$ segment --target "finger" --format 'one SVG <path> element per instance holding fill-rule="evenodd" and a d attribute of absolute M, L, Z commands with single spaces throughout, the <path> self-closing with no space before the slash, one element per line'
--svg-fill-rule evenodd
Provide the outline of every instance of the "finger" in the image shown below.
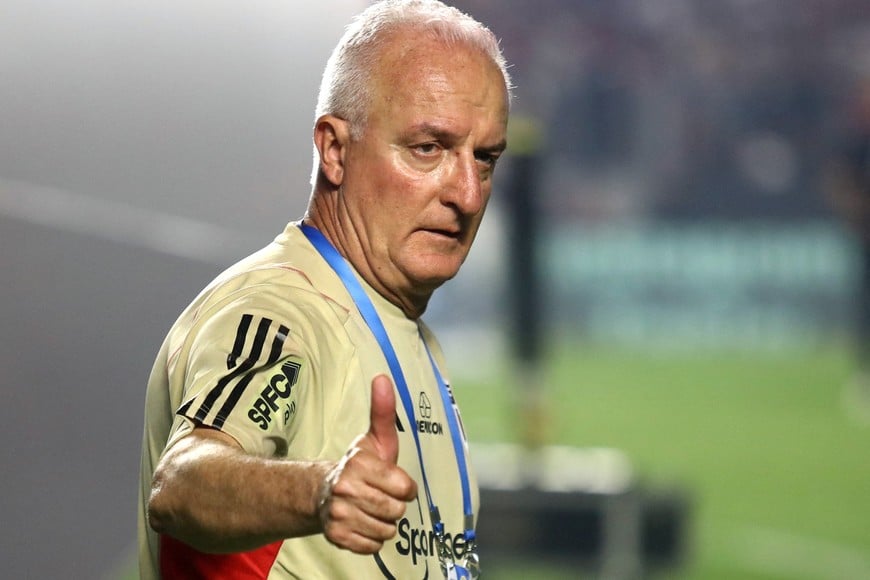
<path fill-rule="evenodd" d="M 348 502 L 336 501 L 329 507 L 327 523 L 324 527 L 324 534 L 329 541 L 338 546 L 359 553 L 370 553 L 377 552 L 382 544 L 395 536 L 397 529 L 395 521 L 386 521 L 364 513 Z"/>
<path fill-rule="evenodd" d="M 345 529 L 341 529 L 331 533 L 328 529 L 325 533 L 325 536 L 328 541 L 338 547 L 359 554 L 367 555 L 376 553 L 380 551 L 383 545 L 384 541 L 376 540 L 354 532 Z"/>
<path fill-rule="evenodd" d="M 371 484 L 367 484 L 347 478 L 342 478 L 333 486 L 332 495 L 335 500 L 332 509 L 331 517 L 342 517 L 341 511 L 351 506 L 363 513 L 385 522 L 395 522 L 404 515 L 406 508 L 406 502 L 410 500 L 411 493 L 416 494 L 416 485 L 399 467 L 393 467 L 386 477 L 375 481 Z"/>
<path fill-rule="evenodd" d="M 348 546 L 345 548 L 352 552 L 363 555 L 375 554 L 379 552 L 383 546 L 383 542 L 374 540 L 360 535 L 355 535 L 350 538 Z"/>
<path fill-rule="evenodd" d="M 378 375 L 372 381 L 370 427 L 368 434 L 375 445 L 377 454 L 380 459 L 393 464 L 397 463 L 399 446 L 396 425 L 395 393 L 392 382 L 386 375 Z"/>
<path fill-rule="evenodd" d="M 351 502 L 368 513 L 385 520 L 399 519 L 404 511 L 405 502 L 413 501 L 417 496 L 417 485 L 413 478 L 398 465 L 386 462 L 377 455 L 376 444 L 372 435 L 366 432 L 355 440 L 345 455 L 325 478 L 321 493 L 323 498 L 321 504 L 325 504 L 329 498 L 335 497 Z"/>

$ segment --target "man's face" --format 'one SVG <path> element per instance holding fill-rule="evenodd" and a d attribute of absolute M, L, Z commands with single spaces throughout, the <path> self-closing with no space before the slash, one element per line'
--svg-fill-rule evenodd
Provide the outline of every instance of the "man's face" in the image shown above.
<path fill-rule="evenodd" d="M 483 55 L 463 47 L 448 49 L 429 40 L 392 41 L 380 62 L 380 74 L 373 79 L 374 91 L 364 135 L 347 147 L 342 188 L 343 206 L 373 275 L 387 288 L 397 293 L 427 294 L 457 273 L 473 242 L 490 195 L 494 163 L 505 147 L 508 110 L 506 89 L 500 70 Z"/>

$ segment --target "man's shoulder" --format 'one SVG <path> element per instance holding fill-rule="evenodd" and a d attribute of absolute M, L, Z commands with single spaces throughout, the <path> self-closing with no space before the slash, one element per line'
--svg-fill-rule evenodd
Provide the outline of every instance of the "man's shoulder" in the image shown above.
<path fill-rule="evenodd" d="M 289 287 L 304 290 L 314 290 L 320 285 L 324 269 L 318 256 L 292 222 L 273 242 L 233 264 L 216 277 L 206 290 L 232 292 L 239 288 L 257 285 L 272 285 Z"/>
<path fill-rule="evenodd" d="M 237 262 L 216 276 L 186 308 L 174 326 L 174 332 L 186 335 L 191 329 L 217 317 L 232 318 L 234 312 L 266 316 L 279 320 L 308 320 L 313 323 L 343 324 L 348 315 L 349 305 L 343 303 L 343 296 L 336 288 L 332 272 L 301 234 L 297 236 L 289 225 L 286 231 L 272 243 Z"/>
<path fill-rule="evenodd" d="M 255 295 L 264 299 L 275 298 L 286 300 L 334 301 L 334 276 L 332 272 L 295 225 L 291 223 L 272 243 L 242 259 L 220 273 L 202 292 L 198 300 L 204 302 L 224 301 L 228 297 L 250 295 Z"/>

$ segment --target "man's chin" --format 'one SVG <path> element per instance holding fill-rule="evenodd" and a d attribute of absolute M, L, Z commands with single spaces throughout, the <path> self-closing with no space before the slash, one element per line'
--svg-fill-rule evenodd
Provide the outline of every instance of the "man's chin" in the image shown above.
<path fill-rule="evenodd" d="M 409 277 L 417 287 L 433 290 L 437 288 L 457 275 L 459 267 L 443 267 L 435 268 L 431 267 L 418 269 L 409 273 Z"/>
<path fill-rule="evenodd" d="M 402 259 L 397 260 L 396 264 L 408 280 L 420 290 L 433 290 L 457 275 L 463 263 L 466 253 L 455 247 L 445 251 L 434 250 L 430 247 L 422 251 L 406 252 Z"/>

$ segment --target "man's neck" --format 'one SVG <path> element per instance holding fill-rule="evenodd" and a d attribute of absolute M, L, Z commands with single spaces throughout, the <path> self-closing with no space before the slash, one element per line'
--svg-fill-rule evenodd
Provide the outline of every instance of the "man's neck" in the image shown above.
<path fill-rule="evenodd" d="M 403 311 L 406 317 L 413 320 L 419 318 L 424 312 L 432 293 L 431 291 L 418 293 L 391 288 L 377 275 L 358 237 L 350 226 L 342 226 L 335 207 L 324 199 L 325 196 L 314 194 L 302 223 L 317 228 L 344 258 L 348 261 L 357 273 L 379 294 Z"/>

